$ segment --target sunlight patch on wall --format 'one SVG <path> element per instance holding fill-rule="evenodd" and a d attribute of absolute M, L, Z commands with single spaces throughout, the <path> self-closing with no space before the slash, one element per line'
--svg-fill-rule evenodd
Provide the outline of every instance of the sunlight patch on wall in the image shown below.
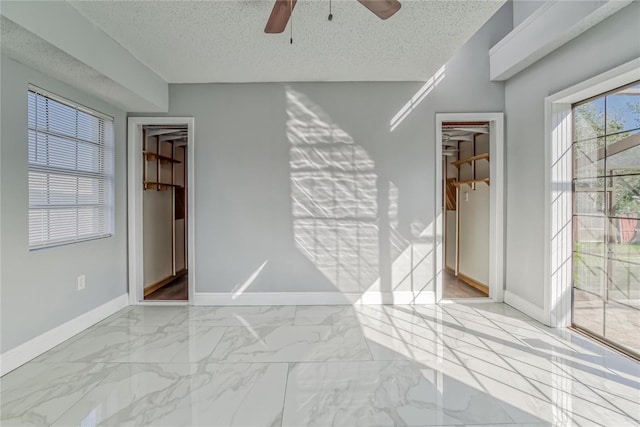
<path fill-rule="evenodd" d="M 433 241 L 426 225 L 415 221 L 407 228 L 405 237 L 399 230 L 399 188 L 392 182 L 380 182 L 375 163 L 363 147 L 333 121 L 331 117 L 304 94 L 287 87 L 287 136 L 290 144 L 290 185 L 295 245 L 340 292 L 351 293 L 409 291 L 433 290 Z"/>
<path fill-rule="evenodd" d="M 435 292 L 435 285 L 433 263 L 434 252 L 433 233 L 433 223 L 426 226 L 418 222 L 413 222 L 411 229 L 411 240 L 406 239 L 392 226 L 390 238 L 392 259 L 390 274 L 390 285 L 385 287 L 381 282 L 381 278 L 376 279 L 368 289 L 368 291 L 376 291 L 387 288 L 390 292 L 412 292 L 417 298 L 421 292 Z"/>
<path fill-rule="evenodd" d="M 378 209 L 377 177 L 374 162 L 362 147 L 355 143 L 352 137 L 334 123 L 329 116 L 304 95 L 289 88 L 287 92 L 287 134 L 290 144 L 290 169 L 293 228 L 296 247 L 342 292 L 361 292 L 369 284 L 375 281 L 379 274 Z"/>
<path fill-rule="evenodd" d="M 399 111 L 390 121 L 390 131 L 393 132 L 413 111 L 426 97 L 445 77 L 445 64 L 431 77 L 425 83 Z"/>
<path fill-rule="evenodd" d="M 238 284 L 234 290 L 233 289 L 232 300 L 235 300 L 243 294 L 246 290 L 248 288 L 252 285 L 261 272 L 267 264 L 269 260 L 266 260 L 258 269 L 254 271 L 244 283 Z"/>

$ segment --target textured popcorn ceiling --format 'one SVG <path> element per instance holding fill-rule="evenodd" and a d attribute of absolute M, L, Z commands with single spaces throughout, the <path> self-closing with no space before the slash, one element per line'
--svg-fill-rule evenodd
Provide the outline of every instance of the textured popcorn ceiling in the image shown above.
<path fill-rule="evenodd" d="M 274 2 L 266 0 L 251 1 L 71 1 L 76 9 L 169 83 L 303 81 L 424 81 L 446 62 L 464 42 L 482 26 L 505 1 L 402 1 L 402 10 L 386 21 L 382 21 L 355 0 L 333 0 L 333 22 L 327 21 L 329 1 L 299 0 L 293 15 L 294 44 L 289 45 L 289 28 L 281 35 L 266 35 L 263 30 Z"/>

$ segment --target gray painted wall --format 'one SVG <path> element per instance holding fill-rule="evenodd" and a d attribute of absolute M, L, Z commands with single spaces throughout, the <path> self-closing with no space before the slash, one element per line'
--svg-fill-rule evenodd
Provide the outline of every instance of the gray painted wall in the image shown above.
<path fill-rule="evenodd" d="M 550 95 L 640 56 L 640 33 L 637 26 L 640 21 L 640 2 L 633 3 L 507 81 L 505 88 L 505 97 L 507 121 L 507 218 L 506 277 L 507 289 L 539 307 L 543 308 L 544 222 L 544 200 L 546 196 L 544 182 L 544 98 Z"/>
<path fill-rule="evenodd" d="M 335 83 L 170 85 L 170 116 L 195 116 L 196 292 L 233 292 L 264 265 L 246 292 L 325 291 L 361 292 L 379 280 L 380 291 L 398 285 L 398 290 L 433 289 L 431 254 L 415 256 L 408 268 L 422 271 L 419 279 L 403 280 L 397 259 L 413 247 L 418 253 L 433 243 L 430 236 L 419 235 L 433 222 L 435 178 L 435 112 L 491 112 L 504 110 L 504 84 L 489 82 L 488 49 L 511 30 L 512 10 L 509 2 L 447 63 L 444 78 L 392 133 L 390 121 L 422 87 L 425 83 Z"/>
<path fill-rule="evenodd" d="M 541 6 L 547 1 L 545 0 L 513 0 L 513 24 L 514 28 L 520 24 Z"/>
<path fill-rule="evenodd" d="M 11 349 L 102 304 L 127 292 L 126 202 L 125 113 L 103 102 L 82 93 L 8 58 L 3 56 L 1 79 L 1 216 L 1 279 L 2 289 L 1 312 L 1 353 Z M 115 117 L 115 204 L 115 237 L 29 252 L 28 246 L 28 181 L 27 144 L 27 88 L 29 83 Z M 86 290 L 77 291 L 77 275 L 86 274 Z"/>

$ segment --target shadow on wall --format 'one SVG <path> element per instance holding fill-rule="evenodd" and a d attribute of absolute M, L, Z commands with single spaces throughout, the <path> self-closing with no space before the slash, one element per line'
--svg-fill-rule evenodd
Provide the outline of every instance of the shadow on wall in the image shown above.
<path fill-rule="evenodd" d="M 309 259 L 322 274 L 342 293 L 355 293 L 365 297 L 380 298 L 383 303 L 412 302 L 423 292 L 433 292 L 433 226 L 412 225 L 412 237 L 409 241 L 398 232 L 398 187 L 378 176 L 375 163 L 364 148 L 334 122 L 330 116 L 304 94 L 286 87 L 287 115 L 287 137 L 290 144 L 290 184 L 294 237 L 296 248 Z M 402 301 L 394 301 L 394 295 L 402 295 Z"/>

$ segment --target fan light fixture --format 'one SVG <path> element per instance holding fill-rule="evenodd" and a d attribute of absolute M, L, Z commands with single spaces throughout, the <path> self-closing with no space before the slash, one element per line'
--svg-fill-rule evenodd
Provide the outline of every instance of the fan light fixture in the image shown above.
<path fill-rule="evenodd" d="M 293 10 L 298 0 L 276 0 L 264 30 L 265 33 L 272 34 L 282 33 L 285 29 L 292 15 Z M 395 14 L 401 7 L 401 3 L 397 0 L 356 0 L 381 19 L 386 20 Z M 331 9 L 331 2 L 330 0 L 328 20 L 332 22 L 333 16 Z M 292 35 L 290 40 L 292 44 Z M 290 27 L 292 33 L 292 25 Z"/>

